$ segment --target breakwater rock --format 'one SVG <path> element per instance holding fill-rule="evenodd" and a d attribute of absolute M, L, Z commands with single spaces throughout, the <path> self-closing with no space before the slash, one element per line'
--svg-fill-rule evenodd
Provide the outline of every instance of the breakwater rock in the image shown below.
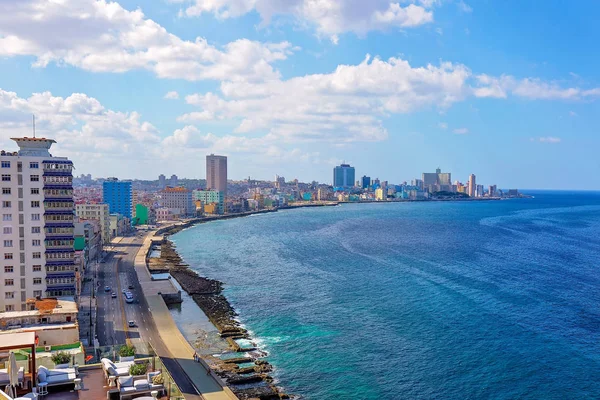
<path fill-rule="evenodd" d="M 166 236 L 173 231 L 162 232 L 166 235 L 161 244 L 161 255 L 158 264 L 169 271 L 172 277 L 176 279 L 182 288 L 188 293 L 217 329 L 222 337 L 226 338 L 232 349 L 237 351 L 241 349 L 236 346 L 234 339 L 249 338 L 248 332 L 236 321 L 237 313 L 226 298 L 222 295 L 223 283 L 219 281 L 200 276 L 186 265 L 176 250 L 175 246 Z M 256 366 L 249 370 L 256 373 L 249 379 L 245 378 L 234 371 L 237 367 L 212 358 L 210 364 L 214 365 L 215 372 L 225 379 L 232 391 L 241 399 L 256 399 L 265 400 L 286 399 L 290 397 L 272 384 L 272 378 L 265 373 L 272 371 L 272 366 L 265 361 L 257 361 Z"/>

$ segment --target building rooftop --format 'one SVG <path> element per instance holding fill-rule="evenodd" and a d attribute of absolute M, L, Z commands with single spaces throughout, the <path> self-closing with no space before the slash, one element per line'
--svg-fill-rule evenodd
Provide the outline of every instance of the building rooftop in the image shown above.
<path fill-rule="evenodd" d="M 190 190 L 189 190 L 184 187 L 172 187 L 168 186 L 162 191 L 165 192 L 169 193 L 184 192 L 190 192 Z"/>
<path fill-rule="evenodd" d="M 24 348 L 29 347 L 35 344 L 35 332 L 21 332 L 19 333 L 9 333 L 2 335 L 2 342 L 0 348 L 18 348 L 21 346 Z"/>
<path fill-rule="evenodd" d="M 35 310 L 0 312 L 0 320 L 23 317 L 53 314 L 73 313 L 77 313 L 78 311 L 77 305 L 75 301 L 69 298 L 55 299 L 57 298 L 48 298 L 39 300 L 33 299 L 28 299 L 26 303 L 35 305 Z"/>

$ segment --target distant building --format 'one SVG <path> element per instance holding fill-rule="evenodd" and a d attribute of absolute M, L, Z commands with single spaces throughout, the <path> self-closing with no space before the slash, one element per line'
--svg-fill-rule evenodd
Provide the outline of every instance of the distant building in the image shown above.
<path fill-rule="evenodd" d="M 110 178 L 103 183 L 103 202 L 109 205 L 109 214 L 118 213 L 130 220 L 132 217 L 132 206 L 133 202 L 132 183 L 129 181 L 120 181 L 116 178 Z"/>
<path fill-rule="evenodd" d="M 354 186 L 355 176 L 355 169 L 348 164 L 342 164 L 334 168 L 333 175 L 333 187 L 339 187 L 348 188 Z"/>
<path fill-rule="evenodd" d="M 214 190 L 193 190 L 192 195 L 193 199 L 196 200 L 201 201 L 203 207 L 206 213 L 207 205 L 216 204 L 216 213 L 220 214 L 224 213 L 224 197 L 223 192 L 218 191 Z"/>
<path fill-rule="evenodd" d="M 191 215 L 195 214 L 195 206 L 193 202 L 192 191 L 182 187 L 169 187 L 169 186 L 160 192 L 161 194 L 161 206 L 174 210 L 179 210 L 177 214 L 182 215 Z"/>
<path fill-rule="evenodd" d="M 147 225 L 149 222 L 149 212 L 148 207 L 142 204 L 136 204 L 135 206 L 136 212 L 136 216 L 134 222 L 135 225 Z"/>
<path fill-rule="evenodd" d="M 206 175 L 207 189 L 222 192 L 225 197 L 227 196 L 227 157 L 213 154 L 206 156 Z"/>
<path fill-rule="evenodd" d="M 82 220 L 95 220 L 99 221 L 101 230 L 101 239 L 104 244 L 109 244 L 111 237 L 109 213 L 109 208 L 108 204 L 76 204 L 75 209 L 76 215 Z"/>
<path fill-rule="evenodd" d="M 367 176 L 363 176 L 361 180 L 361 185 L 362 189 L 367 189 L 370 187 L 371 183 L 371 178 Z"/>
<path fill-rule="evenodd" d="M 110 226 L 111 234 L 113 237 L 122 236 L 127 233 L 131 225 L 131 220 L 123 215 L 117 213 L 109 214 Z"/>
<path fill-rule="evenodd" d="M 160 174 L 158 178 L 158 183 L 160 188 L 164 188 L 166 185 L 166 176 L 162 174 Z"/>
<path fill-rule="evenodd" d="M 375 190 L 375 199 L 379 201 L 382 201 L 387 200 L 387 190 L 386 190 L 382 188 L 379 188 Z"/>
<path fill-rule="evenodd" d="M 178 176 L 174 174 L 170 177 L 170 186 L 174 187 L 178 185 Z"/>
<path fill-rule="evenodd" d="M 422 173 L 423 189 L 430 192 L 445 191 L 452 191 L 451 173 L 443 173 L 440 168 L 437 168 L 435 173 Z"/>
<path fill-rule="evenodd" d="M 279 189 L 285 186 L 285 178 L 281 176 L 276 175 L 275 186 L 275 187 Z"/>
<path fill-rule="evenodd" d="M 475 197 L 476 193 L 476 176 L 473 174 L 472 173 L 469 177 L 468 186 L 468 195 L 471 197 Z"/>
<path fill-rule="evenodd" d="M 497 186 L 495 185 L 490 185 L 489 187 L 488 196 L 491 197 L 496 197 L 497 195 Z"/>
<path fill-rule="evenodd" d="M 475 197 L 483 197 L 484 195 L 484 186 L 482 185 L 476 185 L 476 190 Z"/>

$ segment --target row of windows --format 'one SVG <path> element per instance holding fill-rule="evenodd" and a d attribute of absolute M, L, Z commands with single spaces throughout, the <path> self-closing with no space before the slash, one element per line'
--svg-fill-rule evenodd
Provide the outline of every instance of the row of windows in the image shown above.
<path fill-rule="evenodd" d="M 44 164 L 44 169 L 47 170 L 64 170 L 71 171 L 73 167 L 72 165 L 68 164 L 58 164 L 60 163 L 53 164 L 48 163 Z"/>
<path fill-rule="evenodd" d="M 48 284 L 71 283 L 75 282 L 75 278 L 73 277 L 69 277 L 71 278 L 61 278 L 47 279 L 47 282 Z"/>
<path fill-rule="evenodd" d="M 68 176 L 45 176 L 44 178 L 44 182 L 49 183 L 71 183 L 72 181 L 72 177 Z"/>
<path fill-rule="evenodd" d="M 4 195 L 8 195 L 12 194 L 12 191 L 10 187 L 3 187 L 2 190 L 2 194 Z M 39 188 L 31 188 L 30 191 L 32 195 L 38 195 L 40 192 Z"/>
<path fill-rule="evenodd" d="M 4 268 L 4 272 L 7 273 L 13 273 L 14 271 L 14 266 L 5 266 Z M 40 265 L 33 265 L 32 267 L 32 271 L 35 272 L 41 272 L 42 268 L 42 266 Z"/>
<path fill-rule="evenodd" d="M 71 208 L 73 207 L 73 203 L 71 202 L 51 201 L 49 202 L 45 202 L 45 206 L 48 208 Z"/>
<path fill-rule="evenodd" d="M 49 228 L 45 228 L 46 235 L 47 234 L 73 234 L 73 228 L 61 227 L 47 227 Z"/>
<path fill-rule="evenodd" d="M 10 174 L 2 174 L 1 176 L 1 180 L 4 182 L 9 182 L 12 180 Z M 33 182 L 38 182 L 40 181 L 39 177 L 41 176 L 37 175 L 30 175 L 30 181 Z"/>
<path fill-rule="evenodd" d="M 47 272 L 51 272 L 68 271 L 74 271 L 75 269 L 75 267 L 71 265 L 72 266 L 66 266 L 62 265 L 64 266 L 47 266 L 46 269 Z"/>
<path fill-rule="evenodd" d="M 8 278 L 4 280 L 4 285 L 7 286 L 14 286 L 14 279 L 10 278 Z M 33 284 L 36 285 L 37 285 L 42 283 L 42 278 L 38 277 L 34 277 L 33 280 Z"/>
<path fill-rule="evenodd" d="M 31 227 L 31 233 L 33 234 L 37 234 L 41 233 L 41 227 Z M 9 235 L 7 234 L 12 234 L 12 227 L 3 227 L 3 234 Z"/>
<path fill-rule="evenodd" d="M 1 168 L 10 168 L 11 164 L 10 161 L 2 161 L 1 164 Z M 30 162 L 30 168 L 33 169 L 38 169 L 39 167 L 39 163 L 37 162 Z"/>
<path fill-rule="evenodd" d="M 46 221 L 73 221 L 73 215 L 49 215 L 45 216 L 45 218 Z"/>
<path fill-rule="evenodd" d="M 48 256 L 46 257 L 48 260 L 63 259 L 73 259 L 73 254 L 71 253 L 51 253 L 46 255 Z"/>
<path fill-rule="evenodd" d="M 54 196 L 72 196 L 73 192 L 72 190 L 66 189 L 44 189 L 44 194 L 49 197 Z"/>
<path fill-rule="evenodd" d="M 6 238 L 3 242 L 3 246 L 7 248 L 12 247 L 13 247 L 13 240 L 7 239 Z M 36 247 L 41 245 L 41 240 L 39 239 L 33 239 L 32 242 L 32 246 L 34 246 Z"/>
<path fill-rule="evenodd" d="M 12 221 L 12 214 L 3 214 L 2 217 L 2 221 L 7 222 Z M 31 221 L 39 221 L 41 216 L 39 213 L 33 213 L 35 214 L 31 214 Z"/>
<path fill-rule="evenodd" d="M 73 246 L 74 241 L 72 240 L 46 240 L 46 245 L 47 247 L 60 246 Z"/>
<path fill-rule="evenodd" d="M 11 208 L 12 206 L 12 202 L 10 201 L 2 201 L 2 208 Z M 31 201 L 31 207 L 34 208 L 40 208 L 40 201 Z"/>

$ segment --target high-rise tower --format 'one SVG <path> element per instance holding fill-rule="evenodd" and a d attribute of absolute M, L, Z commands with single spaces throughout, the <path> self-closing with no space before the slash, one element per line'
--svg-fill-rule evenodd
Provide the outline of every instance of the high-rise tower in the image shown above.
<path fill-rule="evenodd" d="M 227 157 L 213 154 L 206 156 L 206 171 L 207 189 L 212 190 L 216 190 L 223 193 L 225 197 L 227 193 Z"/>

